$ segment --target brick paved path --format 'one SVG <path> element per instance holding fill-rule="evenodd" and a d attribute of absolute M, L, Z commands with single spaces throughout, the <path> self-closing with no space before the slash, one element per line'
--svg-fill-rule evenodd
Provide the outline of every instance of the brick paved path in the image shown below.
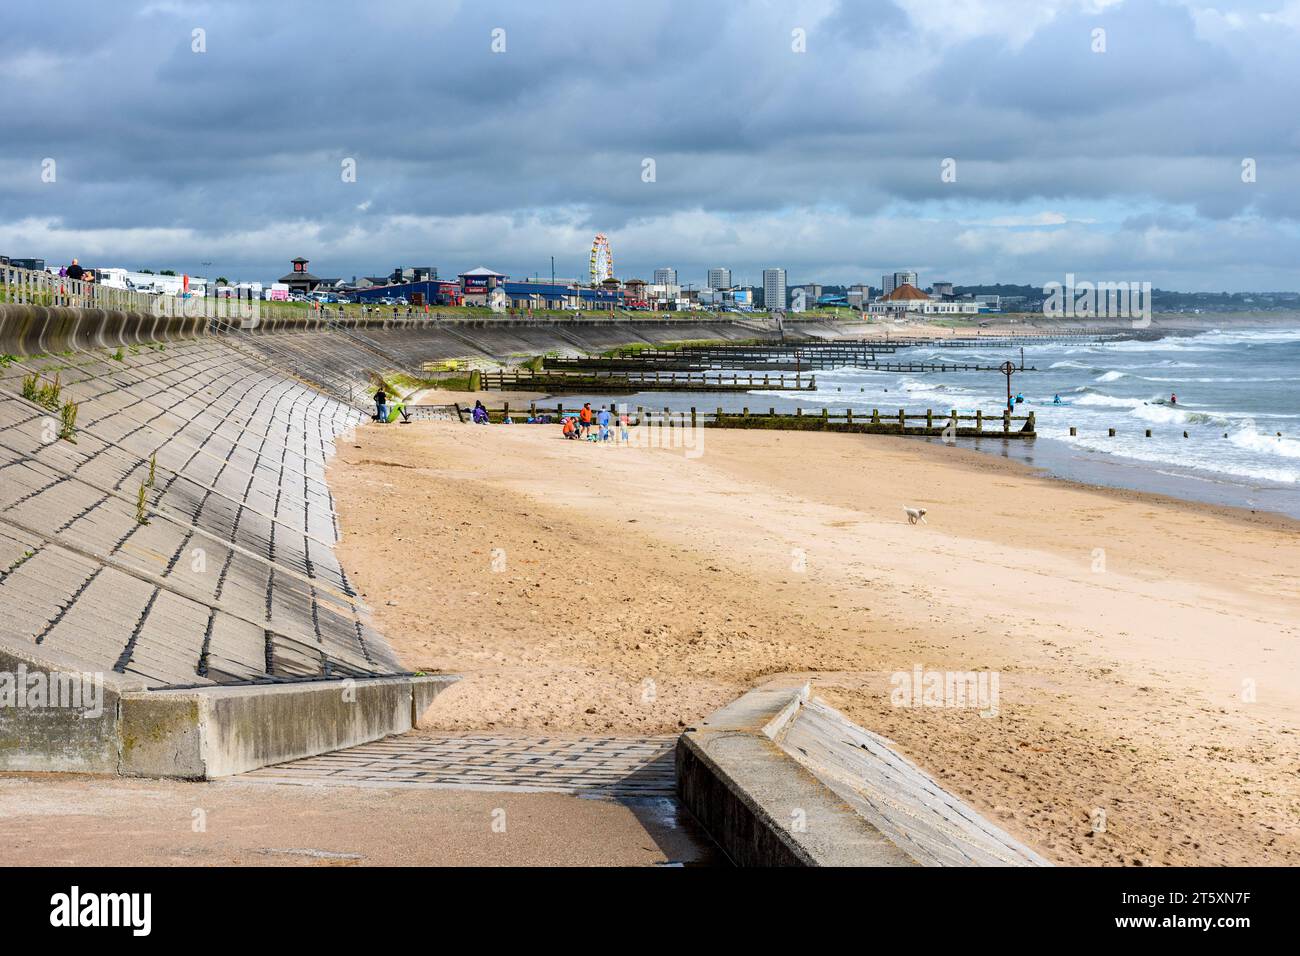
<path fill-rule="evenodd" d="M 430 738 L 426 736 L 390 738 L 328 754 L 253 771 L 238 778 L 250 782 L 328 785 L 387 788 L 447 788 L 557 792 L 618 798 L 674 796 L 675 788 L 673 753 L 676 737 L 609 738 L 578 736 L 522 736 L 479 733 Z"/>

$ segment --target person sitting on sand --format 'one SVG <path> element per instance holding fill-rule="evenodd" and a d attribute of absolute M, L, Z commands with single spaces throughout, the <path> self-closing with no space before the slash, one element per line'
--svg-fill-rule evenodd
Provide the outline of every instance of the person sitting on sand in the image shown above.
<path fill-rule="evenodd" d="M 575 440 L 577 437 L 577 429 L 575 428 L 574 421 L 571 417 L 564 417 L 562 425 L 562 429 L 563 437 L 567 440 Z"/>
<path fill-rule="evenodd" d="M 472 415 L 472 420 L 477 424 L 485 424 L 489 423 L 489 416 L 487 410 L 480 400 L 476 400 Z"/>
<path fill-rule="evenodd" d="M 379 422 L 386 422 L 388 417 L 387 400 L 387 396 L 385 388 L 381 385 L 375 394 L 374 399 L 377 409 L 375 420 Z"/>
<path fill-rule="evenodd" d="M 599 439 L 603 443 L 610 440 L 610 425 L 611 417 L 608 409 L 603 409 L 598 413 Z"/>
<path fill-rule="evenodd" d="M 591 428 L 593 415 L 590 403 L 585 403 L 579 413 L 581 433 L 584 438 L 588 436 Z"/>

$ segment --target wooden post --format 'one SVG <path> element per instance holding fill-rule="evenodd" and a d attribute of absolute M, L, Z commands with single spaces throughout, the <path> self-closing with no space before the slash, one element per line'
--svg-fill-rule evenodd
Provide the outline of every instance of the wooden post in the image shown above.
<path fill-rule="evenodd" d="M 802 408 L 797 406 L 796 411 L 796 417 L 802 417 Z"/>
<path fill-rule="evenodd" d="M 905 409 L 900 408 L 898 414 L 898 423 L 901 429 L 905 430 L 906 425 L 905 422 Z"/>
<path fill-rule="evenodd" d="M 1108 437 L 1114 437 L 1116 433 L 1116 429 L 1112 427 L 1108 429 Z"/>
<path fill-rule="evenodd" d="M 1032 433 L 1036 433 L 1036 412 L 1032 410 L 1028 413 L 1027 430 Z"/>
<path fill-rule="evenodd" d="M 933 427 L 933 414 L 931 409 L 927 409 L 926 416 L 926 426 L 927 430 L 931 430 Z"/>
<path fill-rule="evenodd" d="M 1077 436 L 1077 426 L 1070 426 L 1069 431 L 1069 436 L 1073 437 Z"/>
<path fill-rule="evenodd" d="M 557 418 L 561 420 L 564 416 L 563 411 L 563 402 L 557 404 Z"/>
<path fill-rule="evenodd" d="M 982 409 L 976 409 L 976 428 L 977 432 L 982 432 L 983 424 L 983 414 Z"/>
<path fill-rule="evenodd" d="M 851 407 L 847 409 L 847 422 L 849 426 L 853 426 L 853 410 Z"/>
<path fill-rule="evenodd" d="M 509 417 L 509 403 L 505 402 L 503 405 L 502 421 Z"/>
<path fill-rule="evenodd" d="M 529 412 L 529 416 L 534 419 L 537 417 L 536 412 L 536 401 L 530 403 Z"/>
<path fill-rule="evenodd" d="M 1010 432 L 1010 418 L 1011 414 L 1010 407 L 1003 410 L 1003 431 L 1005 435 Z"/>
<path fill-rule="evenodd" d="M 747 418 L 749 415 L 749 410 L 747 406 L 742 408 L 742 416 Z"/>
<path fill-rule="evenodd" d="M 1145 430 L 1145 437 L 1149 438 L 1152 437 L 1152 431 L 1150 428 L 1146 429 Z"/>
<path fill-rule="evenodd" d="M 695 428 L 697 424 L 696 413 L 696 407 L 692 406 L 690 409 L 691 423 L 692 428 Z"/>
<path fill-rule="evenodd" d="M 769 417 L 774 417 L 775 415 L 775 411 L 774 407 L 769 407 Z"/>

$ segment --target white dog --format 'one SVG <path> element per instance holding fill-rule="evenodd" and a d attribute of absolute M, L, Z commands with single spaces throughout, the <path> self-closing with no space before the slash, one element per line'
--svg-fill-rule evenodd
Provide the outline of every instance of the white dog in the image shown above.
<path fill-rule="evenodd" d="M 923 508 L 918 508 L 904 507 L 904 511 L 907 517 L 909 524 L 926 523 L 925 518 L 927 510 Z"/>

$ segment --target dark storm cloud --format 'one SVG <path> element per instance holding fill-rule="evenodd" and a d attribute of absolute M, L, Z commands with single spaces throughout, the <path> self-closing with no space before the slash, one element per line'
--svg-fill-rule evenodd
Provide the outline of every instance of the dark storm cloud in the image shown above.
<path fill-rule="evenodd" d="M 779 262 L 797 276 L 859 282 L 888 267 L 926 264 L 958 278 L 994 272 L 1012 280 L 1125 264 L 1177 277 L 1179 264 L 1153 245 L 1146 222 L 1166 221 L 1167 252 L 1219 250 L 1223 261 L 1268 261 L 1297 249 L 1296 131 L 1290 117 L 1299 71 L 1288 54 L 1298 36 L 1280 0 L 1229 15 L 1174 3 L 992 2 L 972 17 L 973 4 L 883 2 L 559 3 L 63 3 L 8 11 L 0 43 L 0 80 L 7 89 L 5 135 L 0 144 L 0 251 L 62 259 L 86 248 L 126 265 L 199 265 L 271 277 L 296 252 L 330 275 L 375 272 L 401 261 L 435 263 L 448 273 L 487 261 L 507 271 L 531 271 L 558 246 L 566 263 L 580 263 L 584 237 L 598 229 L 615 234 L 623 269 L 642 273 L 664 263 L 690 274 L 720 263 L 744 272 Z M 1074 226 L 980 226 L 1061 209 Z M 958 182 L 941 183 L 939 163 L 956 158 Z M 1259 161 L 1258 182 L 1240 181 L 1244 157 Z M 40 163 L 57 160 L 58 183 L 40 183 Z M 505 29 L 506 53 L 490 52 L 493 29 Z M 1106 29 L 1106 53 L 1092 52 L 1092 29 Z M 807 53 L 791 51 L 794 29 L 806 31 Z M 341 162 L 357 163 L 357 183 L 342 182 Z M 206 53 L 190 49 L 195 28 L 205 30 Z M 656 164 L 656 182 L 641 180 L 646 157 Z M 1215 228 L 1244 216 L 1252 227 Z M 1183 286 L 1205 284 L 1189 269 Z"/>

